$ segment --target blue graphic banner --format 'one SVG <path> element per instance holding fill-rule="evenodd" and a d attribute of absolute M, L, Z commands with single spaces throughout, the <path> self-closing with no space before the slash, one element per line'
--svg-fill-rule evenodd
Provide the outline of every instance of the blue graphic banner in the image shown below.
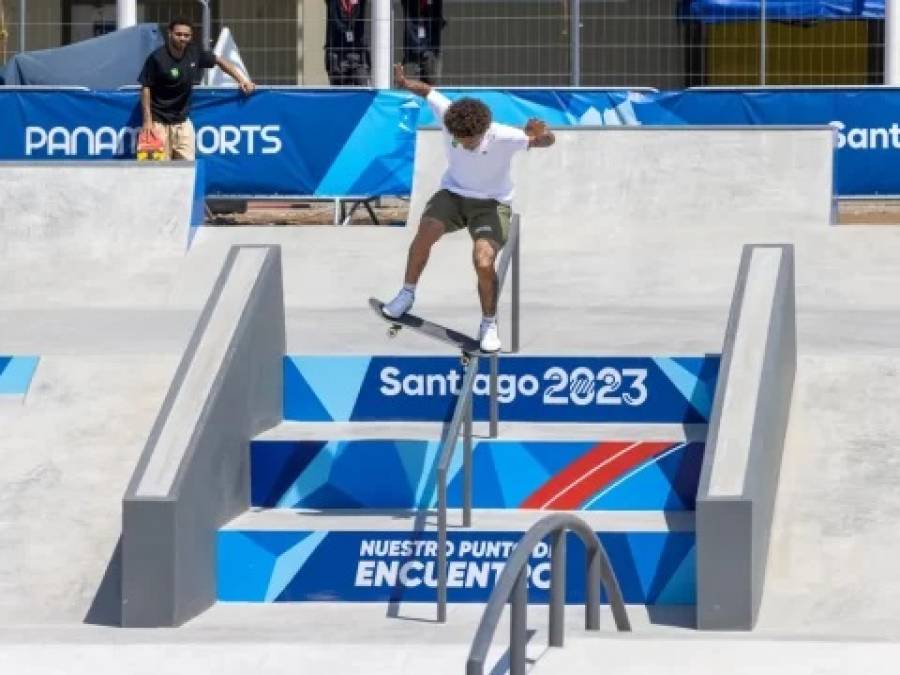
<path fill-rule="evenodd" d="M 231 90 L 198 90 L 194 96 L 191 115 L 196 131 L 197 152 L 206 162 L 207 194 L 311 195 L 407 194 L 411 185 L 417 105 L 408 105 L 409 97 L 400 93 L 367 91 L 344 91 L 338 88 L 329 90 L 261 90 L 249 98 Z M 0 142 L 0 160 L 49 159 L 134 158 L 136 138 L 141 122 L 136 91 L 20 91 L 0 87 L 0 114 L 5 130 Z"/>
<path fill-rule="evenodd" d="M 498 509 L 515 508 L 553 510 L 694 510 L 704 445 L 698 442 L 630 441 L 574 442 L 557 441 L 478 441 L 473 446 L 473 469 L 478 478 L 473 485 L 473 508 Z M 429 509 L 437 504 L 435 477 L 440 442 L 436 440 L 366 440 L 342 441 L 255 441 L 251 443 L 251 506 L 274 508 L 343 509 Z M 449 472 L 448 503 L 451 508 L 462 507 L 461 447 L 456 453 Z"/>
<path fill-rule="evenodd" d="M 885 15 L 885 0 L 766 0 L 766 16 L 771 21 L 792 21 L 826 19 L 883 19 Z M 692 17 L 709 22 L 731 20 L 745 20 L 756 19 L 761 16 L 761 0 L 689 0 L 689 13 Z"/>
<path fill-rule="evenodd" d="M 286 531 L 257 531 L 221 530 L 217 538 L 217 578 L 218 600 L 229 602 L 353 601 L 380 601 L 435 602 L 437 547 L 436 532 Z M 696 603 L 695 533 L 691 532 L 597 533 L 610 558 L 626 603 L 657 605 L 690 605 Z M 452 602 L 486 602 L 521 532 L 452 532 L 448 533 L 448 600 Z M 566 603 L 583 603 L 586 558 L 583 544 L 577 536 L 570 534 L 567 544 Z M 535 549 L 528 568 L 529 602 L 548 602 L 550 574 L 550 546 L 545 541 Z"/>
<path fill-rule="evenodd" d="M 719 356 L 660 358 L 641 357 L 503 356 L 499 360 L 498 395 L 501 419 L 508 421 L 658 423 L 705 423 L 709 417 L 719 365 Z M 449 421 L 464 374 L 458 358 L 420 356 L 297 356 L 284 358 L 284 420 L 298 421 Z M 488 420 L 489 394 L 489 363 L 484 359 L 474 385 L 474 419 Z"/>
<path fill-rule="evenodd" d="M 208 194 L 330 196 L 408 194 L 411 190 L 416 127 L 435 123 L 432 115 L 419 99 L 398 91 L 262 90 L 248 98 L 231 91 L 197 90 L 192 115 L 197 131 L 198 157 L 205 158 Z M 445 90 L 449 97 L 475 95 L 490 105 L 496 120 L 522 126 L 529 117 L 540 117 L 553 126 L 624 125 L 832 125 L 836 130 L 836 190 L 839 195 L 900 194 L 900 91 L 892 89 L 862 88 L 831 90 L 690 90 L 675 92 L 648 92 L 572 90 Z M 45 159 L 133 158 L 139 118 L 137 92 L 24 91 L 0 87 L 0 116 L 5 126 L 0 142 L 0 160 Z"/>
<path fill-rule="evenodd" d="M 0 356 L 0 396 L 22 396 L 26 394 L 38 364 L 40 357 L 32 356 Z"/>

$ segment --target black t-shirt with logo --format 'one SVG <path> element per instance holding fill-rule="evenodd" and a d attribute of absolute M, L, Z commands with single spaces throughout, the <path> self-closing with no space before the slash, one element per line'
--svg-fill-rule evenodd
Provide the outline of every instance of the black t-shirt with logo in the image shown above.
<path fill-rule="evenodd" d="M 201 50 L 196 44 L 190 44 L 186 48 L 181 58 L 175 58 L 169 51 L 167 45 L 162 46 L 148 56 L 138 79 L 141 85 L 149 87 L 151 91 L 151 111 L 153 120 L 169 124 L 184 122 L 187 116 L 193 85 L 201 79 L 202 70 L 216 66 L 216 57 L 212 52 Z"/>

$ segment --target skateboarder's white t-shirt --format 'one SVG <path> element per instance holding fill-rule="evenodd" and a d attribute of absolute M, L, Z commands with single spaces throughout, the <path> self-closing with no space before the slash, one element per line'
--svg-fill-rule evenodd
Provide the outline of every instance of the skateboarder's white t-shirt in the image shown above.
<path fill-rule="evenodd" d="M 453 136 L 443 126 L 445 151 L 449 165 L 441 180 L 440 187 L 465 197 L 484 199 L 494 199 L 505 204 L 511 203 L 514 191 L 511 175 L 511 161 L 515 152 L 528 149 L 529 139 L 523 130 L 493 121 L 477 149 L 469 151 L 454 141 Z M 442 121 L 451 101 L 433 88 L 426 98 L 436 118 Z"/>

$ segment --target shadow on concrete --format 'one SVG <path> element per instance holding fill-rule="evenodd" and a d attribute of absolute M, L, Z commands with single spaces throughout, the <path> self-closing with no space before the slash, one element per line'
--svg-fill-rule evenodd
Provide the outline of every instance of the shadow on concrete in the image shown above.
<path fill-rule="evenodd" d="M 115 546 L 102 579 L 98 587 L 91 605 L 83 620 L 86 624 L 117 627 L 122 625 L 121 596 L 122 550 L 122 540 L 120 535 Z"/>

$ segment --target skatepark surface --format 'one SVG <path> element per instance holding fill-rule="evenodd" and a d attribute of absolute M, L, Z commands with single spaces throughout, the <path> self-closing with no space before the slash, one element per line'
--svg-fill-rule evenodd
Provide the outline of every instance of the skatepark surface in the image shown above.
<path fill-rule="evenodd" d="M 655 153 L 633 154 L 634 133 L 620 130 L 588 141 L 562 132 L 556 149 L 525 155 L 517 167 L 522 231 L 522 354 L 691 355 L 720 352 L 741 249 L 747 242 L 796 244 L 798 363 L 762 605 L 755 632 L 723 635 L 696 632 L 691 614 L 629 608 L 635 632 L 616 636 L 605 613 L 600 636 L 585 634 L 579 607 L 567 608 L 567 648 L 546 651 L 545 608 L 529 607 L 533 672 L 591 672 L 598 662 L 619 673 L 784 673 L 881 672 L 900 655 L 900 583 L 897 579 L 900 460 L 900 265 L 900 227 L 831 225 L 830 165 L 816 134 L 727 139 L 728 144 L 760 143 L 760 154 L 786 170 L 785 193 L 750 194 L 764 178 L 725 153 L 701 152 L 696 135 L 639 136 Z M 0 354 L 35 354 L 42 358 L 24 403 L 0 405 L 0 459 L 0 671 L 17 673 L 279 672 L 296 666 L 307 672 L 364 673 L 461 672 L 482 607 L 452 605 L 447 625 L 434 624 L 432 605 L 220 605 L 178 629 L 122 629 L 115 626 L 116 548 L 121 529 L 121 498 L 194 324 L 230 246 L 240 243 L 282 246 L 288 354 L 450 354 L 441 344 L 407 332 L 391 341 L 367 304 L 369 295 L 386 299 L 398 289 L 412 227 L 202 227 L 186 254 L 176 255 L 122 242 L 99 253 L 70 252 L 37 240 L 0 259 Z M 480 320 L 467 236 L 459 234 L 438 244 L 419 289 L 416 313 L 471 334 Z M 412 218 L 433 181 L 435 143 L 420 142 Z M 492 656 L 503 659 L 508 632 L 501 623 Z M 505 296 L 501 301 L 501 336 L 507 330 Z M 708 178 L 718 175 L 730 177 L 717 188 Z M 704 177 L 686 169 L 703 165 Z"/>

